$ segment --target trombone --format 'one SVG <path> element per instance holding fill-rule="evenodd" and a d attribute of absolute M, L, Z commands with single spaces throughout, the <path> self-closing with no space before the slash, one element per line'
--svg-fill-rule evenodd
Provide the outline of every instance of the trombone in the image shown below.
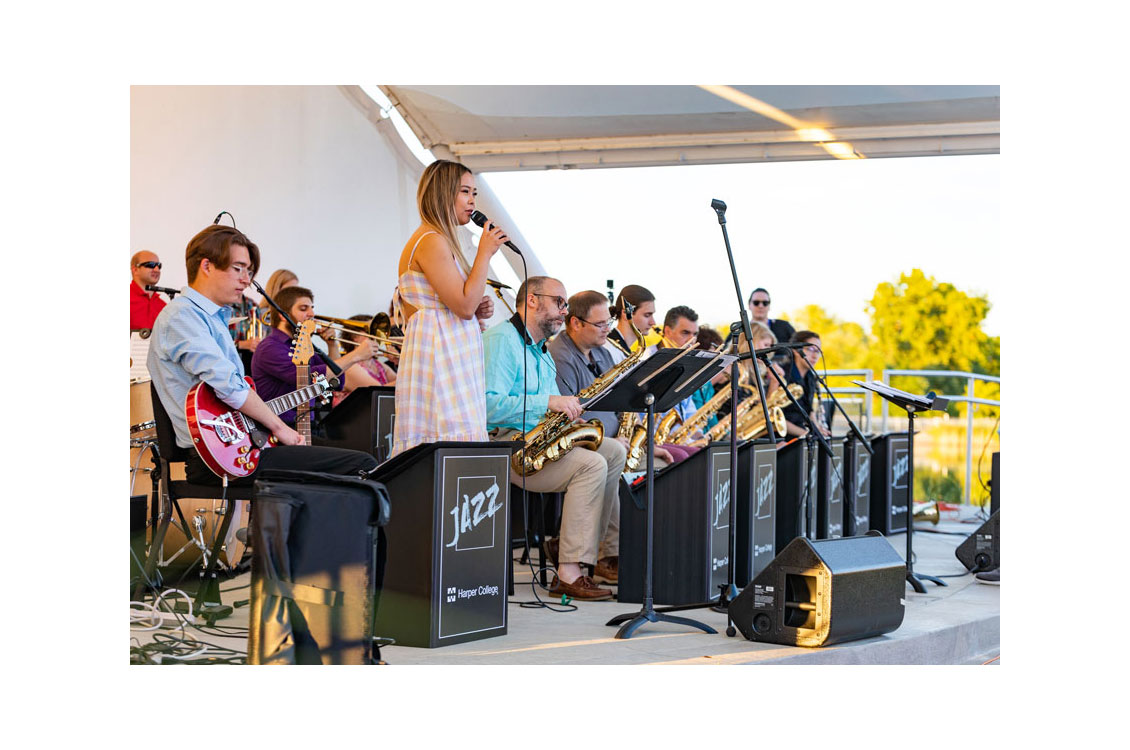
<path fill-rule="evenodd" d="M 340 331 L 375 340 L 380 344 L 378 348 L 382 351 L 387 351 L 394 356 L 399 356 L 400 349 L 403 345 L 404 336 L 392 336 L 390 322 L 387 314 L 379 313 L 368 323 L 354 320 L 344 319 L 314 314 L 313 318 L 329 327 Z"/>

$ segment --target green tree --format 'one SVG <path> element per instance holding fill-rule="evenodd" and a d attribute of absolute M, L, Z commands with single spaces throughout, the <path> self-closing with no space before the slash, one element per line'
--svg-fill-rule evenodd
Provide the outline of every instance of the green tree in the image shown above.
<path fill-rule="evenodd" d="M 991 306 L 987 298 L 965 293 L 951 284 L 927 276 L 918 268 L 901 275 L 897 283 L 884 282 L 879 284 L 867 308 L 872 321 L 871 333 L 881 360 L 891 369 L 949 370 L 999 374 L 999 337 L 988 337 L 980 327 Z M 964 394 L 965 381 L 960 378 L 931 377 L 920 385 L 943 393 Z M 896 387 L 918 390 L 919 384 L 903 381 L 895 383 Z M 996 388 L 993 384 L 978 389 L 978 395 L 987 395 Z"/>

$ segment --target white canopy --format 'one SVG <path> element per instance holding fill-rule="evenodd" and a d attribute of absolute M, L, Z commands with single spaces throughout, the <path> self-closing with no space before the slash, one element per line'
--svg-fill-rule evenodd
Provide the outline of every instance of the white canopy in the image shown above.
<path fill-rule="evenodd" d="M 480 172 L 562 168 L 582 168 L 999 153 L 1000 86 L 381 86 L 423 145 L 438 156 L 455 159 Z"/>

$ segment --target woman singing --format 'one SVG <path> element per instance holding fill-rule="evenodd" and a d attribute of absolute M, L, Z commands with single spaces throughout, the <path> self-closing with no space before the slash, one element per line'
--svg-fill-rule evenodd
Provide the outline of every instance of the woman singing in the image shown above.
<path fill-rule="evenodd" d="M 397 297 L 405 324 L 405 337 L 396 378 L 396 413 L 392 456 L 426 441 L 487 441 L 484 366 L 481 334 L 478 319 L 488 320 L 493 314 L 493 302 L 483 294 L 490 259 L 508 237 L 497 225 L 483 230 L 473 265 L 468 268 L 457 239 L 456 227 L 467 224 L 475 207 L 476 183 L 468 167 L 441 159 L 425 168 L 418 187 L 417 202 L 422 224 L 407 241 L 399 262 Z"/>

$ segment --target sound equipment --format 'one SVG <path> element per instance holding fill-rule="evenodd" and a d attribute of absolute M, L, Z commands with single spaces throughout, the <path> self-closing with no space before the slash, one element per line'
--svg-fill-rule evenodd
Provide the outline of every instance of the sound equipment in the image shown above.
<path fill-rule="evenodd" d="M 379 528 L 389 521 L 390 501 L 385 487 L 379 482 L 335 474 L 282 470 L 265 472 L 255 481 L 255 509 L 250 526 L 253 545 L 247 660 L 249 664 L 373 664 L 373 615 L 383 576 L 383 545 Z"/>
<path fill-rule="evenodd" d="M 990 490 L 991 501 L 990 508 L 991 514 L 996 514 L 1000 509 L 1000 453 L 995 451 L 992 455 Z"/>
<path fill-rule="evenodd" d="M 961 563 L 970 571 L 982 572 L 994 570 L 1000 568 L 1000 511 L 998 510 L 975 532 L 957 547 L 955 554 Z"/>
<path fill-rule="evenodd" d="M 798 646 L 815 647 L 880 635 L 897 629 L 903 621 L 906 565 L 886 539 L 872 530 L 863 536 L 811 541 L 802 537 L 795 538 L 730 604 L 729 614 L 738 629 L 748 640 Z"/>

